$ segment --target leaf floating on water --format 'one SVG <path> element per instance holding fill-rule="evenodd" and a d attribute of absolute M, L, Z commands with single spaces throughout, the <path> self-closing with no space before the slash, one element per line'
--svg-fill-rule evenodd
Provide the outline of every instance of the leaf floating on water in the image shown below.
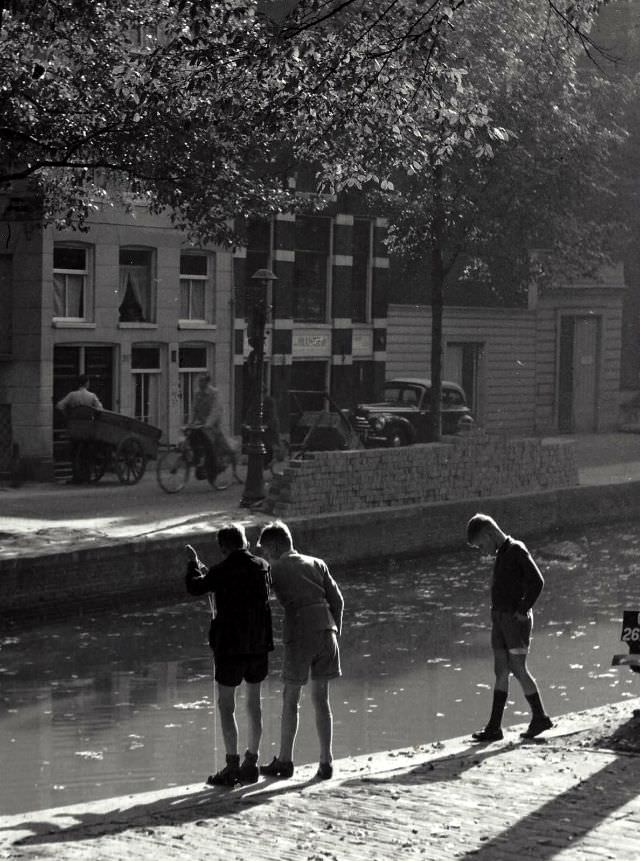
<path fill-rule="evenodd" d="M 104 755 L 103 751 L 77 751 L 73 754 L 76 756 L 86 760 L 94 760 L 101 761 L 104 759 Z"/>
<path fill-rule="evenodd" d="M 205 697 L 204 699 L 199 700 L 189 703 L 177 703 L 172 706 L 176 709 L 189 710 L 197 710 L 207 708 L 209 708 L 211 704 L 209 699 Z"/>

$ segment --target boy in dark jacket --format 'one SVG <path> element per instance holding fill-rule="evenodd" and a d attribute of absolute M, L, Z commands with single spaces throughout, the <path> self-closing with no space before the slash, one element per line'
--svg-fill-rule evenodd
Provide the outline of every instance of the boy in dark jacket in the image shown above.
<path fill-rule="evenodd" d="M 186 578 L 187 591 L 194 596 L 212 592 L 215 597 L 216 614 L 211 624 L 209 640 L 214 656 L 219 711 L 226 754 L 226 767 L 207 779 L 207 784 L 230 786 L 240 783 L 252 783 L 258 780 L 258 753 L 262 733 L 261 684 L 268 674 L 268 652 L 273 649 L 271 612 L 269 606 L 270 570 L 267 562 L 249 552 L 245 533 L 242 525 L 232 524 L 218 530 L 217 539 L 224 560 L 208 569 L 196 556 L 189 561 Z M 248 720 L 248 746 L 241 765 L 238 752 L 238 730 L 235 714 L 235 690 L 244 680 L 246 684 L 246 704 Z"/>
<path fill-rule="evenodd" d="M 491 610 L 492 622 L 491 643 L 494 655 L 495 683 L 491 715 L 485 728 L 472 734 L 473 740 L 490 742 L 504 738 L 501 726 L 503 712 L 507 700 L 510 672 L 516 677 L 532 710 L 532 717 L 528 728 L 521 737 L 530 739 L 551 728 L 553 723 L 544 710 L 535 680 L 529 671 L 526 663 L 533 625 L 533 607 L 544 586 L 543 577 L 525 545 L 504 533 L 493 518 L 479 513 L 471 518 L 467 526 L 467 540 L 469 544 L 495 557 L 491 590 Z"/>

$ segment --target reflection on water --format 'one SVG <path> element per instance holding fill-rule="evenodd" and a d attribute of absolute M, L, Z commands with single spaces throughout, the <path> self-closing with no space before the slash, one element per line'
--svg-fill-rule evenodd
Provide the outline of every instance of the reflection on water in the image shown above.
<path fill-rule="evenodd" d="M 189 599 L 175 606 L 137 609 L 125 614 L 104 614 L 12 633 L 0 640 L 0 770 L 0 811 L 9 813 L 199 781 L 221 764 L 223 756 L 206 639 L 208 620 L 205 600 Z M 410 561 L 389 559 L 376 565 L 335 572 L 345 594 L 346 610 L 342 645 L 344 677 L 332 689 L 336 757 L 429 742 L 470 732 L 485 723 L 491 694 L 492 670 L 487 622 L 490 565 L 468 549 Z M 612 653 L 624 650 L 619 642 L 622 609 L 640 607 L 640 529 L 630 524 L 530 543 L 548 583 L 538 604 L 531 666 L 552 715 L 638 695 L 640 678 L 626 669 L 610 670 Z M 280 702 L 280 653 L 275 649 L 270 677 L 264 687 L 264 732 L 262 760 L 270 759 L 278 747 Z M 296 752 L 297 762 L 315 761 L 318 752 L 310 702 L 304 704 Z M 529 719 L 525 701 L 514 683 L 505 722 L 514 724 Z M 238 717 L 244 741 L 243 696 L 239 697 Z"/>

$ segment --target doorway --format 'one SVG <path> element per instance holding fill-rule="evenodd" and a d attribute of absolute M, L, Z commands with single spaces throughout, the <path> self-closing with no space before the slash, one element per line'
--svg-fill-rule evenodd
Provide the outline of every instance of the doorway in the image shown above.
<path fill-rule="evenodd" d="M 597 407 L 600 324 L 600 317 L 562 316 L 560 324 L 559 349 L 558 405 L 558 431 L 569 433 L 589 433 L 597 430 Z"/>
<path fill-rule="evenodd" d="M 482 374 L 484 351 L 484 343 L 478 342 L 447 342 L 444 360 L 444 377 L 447 381 L 456 383 L 462 387 L 465 393 L 468 405 L 471 410 L 476 422 L 482 423 L 482 399 L 480 394 L 482 387 Z"/>
<path fill-rule="evenodd" d="M 113 348 L 109 346 L 54 346 L 53 386 L 53 399 L 54 405 L 70 391 L 77 388 L 78 375 L 85 373 L 90 377 L 90 389 L 97 395 L 105 409 L 112 409 L 113 399 Z M 53 457 L 57 475 L 60 468 L 64 471 L 70 460 L 69 443 L 64 416 L 54 408 L 53 413 Z"/>

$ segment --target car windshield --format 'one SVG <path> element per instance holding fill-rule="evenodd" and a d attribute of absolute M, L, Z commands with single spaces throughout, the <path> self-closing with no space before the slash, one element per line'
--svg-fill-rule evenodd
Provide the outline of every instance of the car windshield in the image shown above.
<path fill-rule="evenodd" d="M 394 384 L 385 386 L 384 395 L 384 402 L 388 404 L 407 406 L 417 406 L 420 399 L 420 391 L 417 387 Z"/>

